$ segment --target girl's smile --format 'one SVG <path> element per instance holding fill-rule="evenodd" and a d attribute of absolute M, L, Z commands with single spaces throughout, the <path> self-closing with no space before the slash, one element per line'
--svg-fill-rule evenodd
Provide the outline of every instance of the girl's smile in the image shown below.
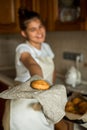
<path fill-rule="evenodd" d="M 25 32 L 25 35 L 28 40 L 32 45 L 38 49 L 42 48 L 41 47 L 41 43 L 44 42 L 46 34 L 46 31 L 44 26 L 39 19 L 35 18 L 33 19 L 27 23 L 27 28 Z"/>

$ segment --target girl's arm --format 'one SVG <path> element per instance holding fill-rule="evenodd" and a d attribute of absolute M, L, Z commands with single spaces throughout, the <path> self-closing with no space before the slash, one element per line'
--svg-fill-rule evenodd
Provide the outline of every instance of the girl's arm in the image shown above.
<path fill-rule="evenodd" d="M 39 75 L 39 76 L 43 77 L 42 71 L 40 66 L 39 65 L 28 52 L 24 52 L 23 54 L 22 52 L 20 59 L 21 61 L 24 65 L 29 71 L 31 76 L 35 75 Z"/>

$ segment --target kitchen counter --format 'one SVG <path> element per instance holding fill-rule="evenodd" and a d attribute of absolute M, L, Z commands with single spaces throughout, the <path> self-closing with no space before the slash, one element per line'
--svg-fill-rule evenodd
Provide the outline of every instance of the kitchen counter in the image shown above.
<path fill-rule="evenodd" d="M 74 124 L 74 130 L 87 130 L 87 128 L 80 126 L 82 125 Z"/>
<path fill-rule="evenodd" d="M 13 86 L 15 82 L 14 83 L 14 79 L 12 79 L 9 77 L 5 75 L 1 74 L 0 75 L 0 82 L 1 82 L 9 86 Z"/>
<path fill-rule="evenodd" d="M 82 94 L 83 95 L 87 95 L 87 84 L 83 83 L 85 84 L 80 84 L 74 87 L 70 86 L 72 85 L 67 85 L 65 82 L 65 81 L 64 77 L 60 78 L 62 77 L 57 77 L 56 82 L 54 83 L 59 84 L 64 84 L 66 88 L 67 92 L 67 94 L 71 92 L 72 93 L 73 92 L 77 93 L 75 92 Z"/>

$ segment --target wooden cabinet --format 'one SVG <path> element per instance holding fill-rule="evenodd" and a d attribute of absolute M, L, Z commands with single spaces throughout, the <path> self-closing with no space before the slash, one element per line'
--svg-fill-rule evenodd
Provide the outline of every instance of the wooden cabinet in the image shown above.
<path fill-rule="evenodd" d="M 68 0 L 43 0 L 45 1 L 39 0 L 32 0 L 32 3 L 31 0 L 26 0 L 22 0 L 22 2 L 24 1 L 24 3 L 25 7 L 29 9 L 29 10 L 33 10 L 39 12 L 42 17 L 45 23 L 47 30 L 50 31 L 66 30 L 87 30 L 87 0 L 78 0 L 74 0 L 75 3 L 77 1 L 78 5 L 77 6 L 79 5 L 79 9 L 80 15 L 76 20 L 68 21 L 61 21 L 60 18 L 60 6 L 59 2 L 62 1 L 70 1 Z M 68 20 L 70 17 L 69 15 Z M 73 0 L 69 0 L 71 1 Z M 63 13 L 62 15 L 64 15 Z"/>
<path fill-rule="evenodd" d="M 3 130 L 2 123 L 2 119 L 4 111 L 5 105 L 5 101 L 7 100 L 3 99 L 0 98 L 0 130 Z M 0 81 L 0 92 L 1 92 L 8 88 L 8 85 L 5 84 Z"/>
<path fill-rule="evenodd" d="M 66 21 L 64 21 L 65 16 L 68 20 L 70 19 L 70 14 L 66 14 L 68 15 L 67 18 L 64 12 L 65 6 L 64 8 L 61 12 L 63 13 L 60 13 L 60 1 L 70 1 L 68 0 L 36 0 L 8 0 L 8 3 L 7 0 L 1 0 L 0 3 L 0 33 L 18 33 L 20 31 L 18 21 L 18 8 L 20 7 L 27 8 L 29 10 L 33 10 L 39 13 L 41 13 L 40 14 L 44 21 L 47 31 L 51 31 L 68 30 L 87 30 L 87 0 L 74 0 L 75 1 L 77 1 L 79 3 L 80 17 L 78 17 L 78 19 L 70 21 L 65 20 Z M 61 16 L 62 18 L 63 20 L 61 20 Z M 73 1 L 73 0 L 69 0 L 72 1 Z M 70 12 L 65 12 L 68 13 Z"/>
<path fill-rule="evenodd" d="M 14 33 L 19 32 L 18 17 L 18 9 L 20 6 L 20 0 L 0 0 L 0 31 L 1 35 L 3 33 Z"/>
<path fill-rule="evenodd" d="M 62 119 L 59 123 L 55 124 L 55 130 L 74 130 L 73 123 L 69 121 L 67 121 L 63 119 L 63 121 Z"/>
<path fill-rule="evenodd" d="M 71 0 L 69 1 L 72 1 L 72 6 L 71 4 L 69 8 L 68 6 L 69 6 L 68 4 L 69 0 L 55 0 L 57 1 L 56 5 L 57 3 L 57 9 L 56 9 L 58 13 L 59 14 L 55 14 L 54 12 L 55 17 L 54 15 L 55 18 L 53 22 L 54 26 L 54 30 L 85 30 L 87 29 L 86 27 L 86 23 L 87 17 L 86 19 L 87 15 L 86 17 L 87 13 L 87 0 Z M 67 5 L 65 6 L 60 4 L 60 1 L 64 1 L 64 2 L 66 1 Z"/>
<path fill-rule="evenodd" d="M 44 22 L 47 29 L 48 31 L 49 27 L 48 22 L 49 22 L 48 17 L 49 19 L 48 15 L 49 17 L 49 4 L 51 1 L 49 0 L 42 0 L 44 1 L 40 0 L 21 0 L 21 7 L 23 8 L 27 8 L 28 10 L 32 10 L 38 12 L 41 16 Z M 49 1 L 49 3 L 47 2 Z"/>

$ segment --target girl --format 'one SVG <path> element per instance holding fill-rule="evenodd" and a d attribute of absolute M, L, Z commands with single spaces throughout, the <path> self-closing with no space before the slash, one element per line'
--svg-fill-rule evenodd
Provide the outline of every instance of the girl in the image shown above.
<path fill-rule="evenodd" d="M 25 39 L 25 43 L 20 44 L 16 49 L 16 57 L 15 61 L 16 69 L 16 76 L 15 81 L 22 82 L 26 82 L 30 77 L 34 75 L 38 75 L 47 80 L 52 84 L 55 82 L 55 69 L 53 60 L 54 56 L 54 54 L 48 44 L 44 42 L 45 40 L 46 34 L 46 30 L 45 28 L 42 20 L 38 13 L 31 11 L 29 12 L 28 10 L 24 9 L 19 9 L 19 20 L 21 32 L 21 34 Z M 41 107 L 39 106 L 38 108 L 38 101 L 35 99 L 20 99 L 16 100 L 11 100 L 10 102 L 10 106 L 9 108 L 5 107 L 8 109 L 10 109 L 10 118 L 9 115 L 8 110 L 5 111 L 4 118 L 3 117 L 4 130 L 47 130 L 54 130 L 54 125 L 48 123 L 43 113 L 40 109 Z M 34 107 L 32 107 L 28 104 L 34 104 Z M 7 118 L 7 121 L 11 121 L 10 122 L 6 122 L 6 120 Z M 35 107 L 36 105 L 36 109 L 34 109 Z"/>

